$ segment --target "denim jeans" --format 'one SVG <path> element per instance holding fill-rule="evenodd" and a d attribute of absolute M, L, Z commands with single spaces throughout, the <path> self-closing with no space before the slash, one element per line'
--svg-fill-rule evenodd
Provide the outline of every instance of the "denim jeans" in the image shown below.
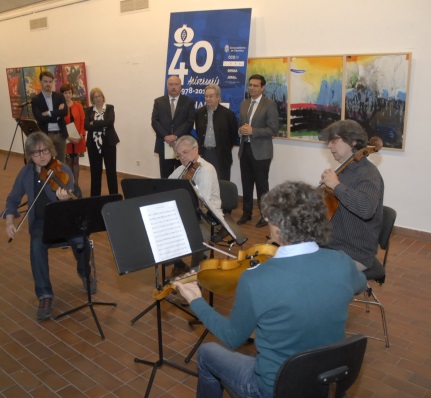
<path fill-rule="evenodd" d="M 199 349 L 197 362 L 199 374 L 197 392 L 197 398 L 222 398 L 224 388 L 228 391 L 232 397 L 253 398 L 273 398 L 273 393 L 268 392 L 258 385 L 258 378 L 254 371 L 255 362 L 255 358 L 232 351 L 216 343 L 206 343 Z"/>
<path fill-rule="evenodd" d="M 50 245 L 44 244 L 42 239 L 43 237 L 43 220 L 37 219 L 32 222 L 30 229 L 30 257 L 31 265 L 35 287 L 35 293 L 39 300 L 48 297 L 53 297 L 53 291 L 49 276 L 48 251 Z M 80 276 L 85 276 L 85 260 L 89 265 L 90 253 L 90 247 L 87 239 L 85 243 L 85 252 L 83 249 L 83 237 L 78 237 L 72 239 L 67 242 L 72 248 L 75 257 L 77 261 L 77 271 Z"/>

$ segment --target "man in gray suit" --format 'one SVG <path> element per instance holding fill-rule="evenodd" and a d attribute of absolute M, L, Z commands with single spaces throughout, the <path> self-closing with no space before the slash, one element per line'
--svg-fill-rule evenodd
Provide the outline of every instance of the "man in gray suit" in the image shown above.
<path fill-rule="evenodd" d="M 241 103 L 240 112 L 239 132 L 241 136 L 241 140 L 239 152 L 240 162 L 241 177 L 243 192 L 243 213 L 241 217 L 237 222 L 240 225 L 252 219 L 253 199 L 254 184 L 256 186 L 259 207 L 262 195 L 269 191 L 269 183 L 268 179 L 271 160 L 273 155 L 273 149 L 272 136 L 277 134 L 279 129 L 278 112 L 275 102 L 263 96 L 263 93 L 265 89 L 266 81 L 264 77 L 256 74 L 249 77 L 249 92 L 250 98 Z M 255 227 L 262 227 L 268 224 L 261 216 Z"/>
<path fill-rule="evenodd" d="M 156 135 L 156 140 L 154 152 L 159 155 L 160 174 L 161 178 L 168 178 L 175 168 L 181 164 L 174 158 L 165 159 L 165 146 L 168 145 L 173 148 L 177 139 L 182 136 L 190 134 L 194 124 L 195 100 L 192 98 L 181 94 L 181 79 L 177 76 L 170 76 L 167 80 L 167 88 L 168 94 L 155 99 L 152 115 L 151 123 Z"/>

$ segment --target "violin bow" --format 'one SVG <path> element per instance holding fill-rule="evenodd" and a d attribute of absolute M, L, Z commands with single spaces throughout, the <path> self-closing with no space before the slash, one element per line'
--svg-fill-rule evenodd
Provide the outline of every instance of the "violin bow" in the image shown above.
<path fill-rule="evenodd" d="M 16 229 L 16 232 L 18 232 L 23 223 L 26 219 L 29 213 L 37 201 L 43 190 L 46 185 L 52 176 L 54 172 L 54 170 L 49 170 L 47 177 L 44 183 L 38 193 L 35 199 L 19 223 Z M 8 239 L 8 243 L 12 242 L 13 238 Z"/>

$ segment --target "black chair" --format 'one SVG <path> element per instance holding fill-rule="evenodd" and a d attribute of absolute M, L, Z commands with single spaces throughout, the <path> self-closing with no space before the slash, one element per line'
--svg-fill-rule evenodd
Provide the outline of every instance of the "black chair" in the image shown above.
<path fill-rule="evenodd" d="M 238 206 L 238 190 L 236 184 L 230 181 L 224 180 L 219 180 L 220 193 L 220 197 L 222 205 L 221 204 L 222 209 L 229 212 L 236 209 Z"/>
<path fill-rule="evenodd" d="M 287 397 L 302 398 L 320 398 L 327 397 L 332 398 L 347 397 L 346 392 L 356 380 L 361 368 L 367 344 L 367 337 L 360 335 L 356 335 L 341 342 L 319 347 L 295 354 L 286 360 L 281 366 L 276 377 L 274 387 L 274 398 L 283 398 Z"/>
<path fill-rule="evenodd" d="M 380 286 L 385 282 L 386 274 L 385 266 L 386 266 L 390 241 L 390 238 L 397 215 L 396 211 L 390 207 L 384 206 L 383 211 L 383 220 L 378 242 L 381 249 L 385 251 L 384 258 L 382 264 L 376 257 L 372 267 L 364 271 L 364 273 L 368 281 L 373 280 L 377 282 Z M 354 298 L 352 302 L 365 304 L 366 311 L 369 312 L 369 306 L 374 305 L 378 307 L 381 313 L 384 336 L 384 339 L 377 338 L 372 336 L 366 336 L 375 339 L 385 341 L 386 347 L 390 347 L 384 307 L 383 306 L 368 283 L 363 299 Z"/>

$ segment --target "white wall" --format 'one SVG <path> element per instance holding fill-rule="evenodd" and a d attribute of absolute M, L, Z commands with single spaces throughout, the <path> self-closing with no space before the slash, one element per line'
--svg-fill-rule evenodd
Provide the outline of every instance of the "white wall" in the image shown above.
<path fill-rule="evenodd" d="M 174 1 L 168 0 L 150 0 L 150 10 L 126 15 L 120 15 L 120 0 L 93 0 L 75 5 L 0 22 L 0 71 L 10 67 L 65 63 L 79 61 L 86 62 L 89 89 L 97 85 L 103 89 L 108 102 L 116 105 L 116 127 L 121 139 L 118 149 L 118 171 L 158 178 L 158 160 L 153 153 L 154 135 L 150 123 L 153 99 L 163 94 L 170 12 L 231 8 L 253 8 L 249 57 L 296 55 L 320 55 L 354 53 L 363 54 L 370 53 L 413 52 L 405 152 L 384 150 L 370 159 L 377 164 L 385 180 L 385 203 L 398 211 L 397 226 L 431 232 L 431 218 L 428 213 L 429 180 L 431 136 L 427 122 L 431 106 L 430 102 L 431 88 L 429 73 L 431 62 L 429 43 L 431 36 L 431 2 L 427 0 L 361 0 L 294 1 L 290 0 L 263 1 L 259 0 L 222 0 L 216 3 L 193 0 Z M 322 144 L 276 139 L 274 143 L 275 153 L 270 172 L 270 187 L 288 179 L 299 179 L 317 185 L 322 169 L 336 166 Z M 4 71 L 0 76 L 0 148 L 8 151 L 16 122 L 11 117 L 6 76 Z M 33 32 L 29 32 L 29 19 L 48 16 L 49 29 Z M 241 192 L 239 166 L 236 147 L 234 151 L 233 179 Z M 20 140 L 16 139 L 12 151 L 22 152 Z M 81 162 L 88 165 L 88 161 L 85 157 Z"/>

